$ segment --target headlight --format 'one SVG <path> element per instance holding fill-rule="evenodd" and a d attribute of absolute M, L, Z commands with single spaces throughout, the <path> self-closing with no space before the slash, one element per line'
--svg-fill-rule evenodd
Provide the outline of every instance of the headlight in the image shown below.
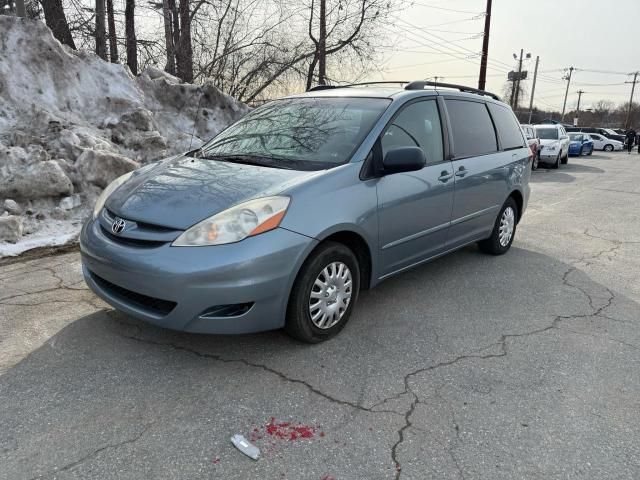
<path fill-rule="evenodd" d="M 120 186 L 129 179 L 134 172 L 132 171 L 119 177 L 109 184 L 103 191 L 98 198 L 95 205 L 93 212 L 93 219 L 95 220 L 100 212 L 109 196 Z"/>
<path fill-rule="evenodd" d="M 274 196 L 249 201 L 235 206 L 206 219 L 191 227 L 183 233 L 173 242 L 172 246 L 201 246 L 226 244 L 240 241 L 248 237 L 269 231 L 278 227 L 287 210 L 290 201 L 290 197 Z"/>

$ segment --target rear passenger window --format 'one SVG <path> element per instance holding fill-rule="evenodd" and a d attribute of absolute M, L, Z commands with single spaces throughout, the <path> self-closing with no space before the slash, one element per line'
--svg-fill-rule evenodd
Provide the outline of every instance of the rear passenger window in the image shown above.
<path fill-rule="evenodd" d="M 448 99 L 446 102 L 451 124 L 454 143 L 454 153 L 457 158 L 481 155 L 491 153 L 497 151 L 497 143 L 495 131 L 490 116 L 484 103 L 460 100 L 454 100 Z"/>
<path fill-rule="evenodd" d="M 519 124 L 514 114 L 509 108 L 494 104 L 488 104 L 489 109 L 493 118 L 501 143 L 502 150 L 506 150 L 524 147 L 523 139 Z"/>
<path fill-rule="evenodd" d="M 427 164 L 437 163 L 444 160 L 442 132 L 441 123 L 436 101 L 430 100 L 413 103 L 404 108 L 387 128 L 381 139 L 383 157 L 391 149 L 400 147 L 415 146 L 422 148 L 425 154 Z"/>

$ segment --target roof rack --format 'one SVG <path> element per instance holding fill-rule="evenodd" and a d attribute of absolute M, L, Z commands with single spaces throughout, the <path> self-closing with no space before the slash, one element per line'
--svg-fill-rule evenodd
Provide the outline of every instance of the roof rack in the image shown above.
<path fill-rule="evenodd" d="M 457 89 L 461 92 L 470 93 L 487 96 L 499 101 L 501 100 L 499 96 L 487 91 L 461 85 L 437 82 L 427 81 L 413 81 L 408 84 L 405 88 L 407 90 L 422 90 L 426 86 L 438 87 L 447 88 Z"/>
<path fill-rule="evenodd" d="M 367 82 L 339 85 L 318 85 L 309 89 L 308 91 L 318 91 L 332 89 L 345 88 L 372 85 L 399 84 L 407 84 L 404 88 L 406 90 L 423 90 L 426 86 L 456 89 L 462 92 L 488 96 L 496 100 L 501 101 L 500 97 L 490 92 L 462 85 L 428 81 L 375 81 L 373 82 Z"/>
<path fill-rule="evenodd" d="M 306 91 L 319 91 L 329 89 L 344 88 L 360 86 L 374 85 L 395 84 L 408 84 L 413 83 L 410 81 L 376 81 L 372 82 L 366 82 L 349 84 L 339 85 L 318 85 L 311 88 Z"/>

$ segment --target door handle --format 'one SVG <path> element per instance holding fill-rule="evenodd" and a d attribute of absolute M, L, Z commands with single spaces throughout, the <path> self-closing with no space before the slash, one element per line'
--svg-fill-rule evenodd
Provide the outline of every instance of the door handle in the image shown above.
<path fill-rule="evenodd" d="M 444 183 L 445 183 L 453 177 L 453 174 L 447 171 L 442 171 L 440 177 L 439 175 L 438 180 Z"/>
<path fill-rule="evenodd" d="M 464 166 L 460 166 L 458 170 L 456 171 L 455 176 L 459 177 L 463 177 L 467 175 L 468 172 Z"/>

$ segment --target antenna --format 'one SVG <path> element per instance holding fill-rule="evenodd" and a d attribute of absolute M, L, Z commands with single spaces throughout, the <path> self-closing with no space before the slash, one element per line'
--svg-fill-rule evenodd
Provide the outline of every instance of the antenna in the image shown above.
<path fill-rule="evenodd" d="M 202 98 L 204 95 L 204 93 L 201 93 L 199 99 L 195 117 L 194 120 L 191 136 L 189 148 L 189 152 L 190 150 L 191 152 L 193 139 L 195 132 L 196 126 L 199 114 Z M 198 89 L 202 90 L 202 86 Z"/>

